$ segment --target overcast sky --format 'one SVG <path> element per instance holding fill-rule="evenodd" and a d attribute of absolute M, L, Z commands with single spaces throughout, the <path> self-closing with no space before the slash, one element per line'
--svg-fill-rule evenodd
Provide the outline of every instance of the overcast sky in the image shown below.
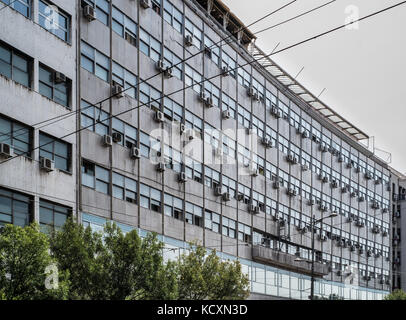
<path fill-rule="evenodd" d="M 406 90 L 405 80 L 406 62 L 406 4 L 359 23 L 358 29 L 343 29 L 274 56 L 271 58 L 294 77 L 304 66 L 303 72 L 296 79 L 317 96 L 326 87 L 320 99 L 350 122 L 375 140 L 375 147 L 392 154 L 391 166 L 403 173 L 406 173 L 406 110 L 404 101 Z M 347 6 L 356 6 L 361 17 L 399 2 L 402 0 L 338 0 L 330 5 L 303 17 L 258 35 L 257 44 L 264 52 L 270 53 L 280 41 L 279 49 L 345 23 L 349 16 L 346 12 Z M 223 2 L 247 25 L 269 12 L 291 1 L 289 0 L 224 0 Z M 293 5 L 249 28 L 253 32 L 282 21 L 329 1 L 330 0 L 298 0 Z M 388 156 L 377 150 L 377 155 L 384 158 Z"/>

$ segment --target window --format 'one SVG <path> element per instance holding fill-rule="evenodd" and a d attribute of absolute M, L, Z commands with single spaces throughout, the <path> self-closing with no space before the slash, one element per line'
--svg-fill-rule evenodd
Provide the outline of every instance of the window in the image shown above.
<path fill-rule="evenodd" d="M 41 199 L 39 206 L 39 210 L 40 230 L 44 233 L 50 233 L 48 232 L 54 230 L 58 231 L 61 230 L 67 219 L 71 214 L 72 210 L 71 208 L 49 202 Z"/>
<path fill-rule="evenodd" d="M 237 237 L 236 232 L 236 221 L 230 219 L 223 216 L 222 219 L 222 233 L 223 235 L 231 238 L 235 238 Z"/>
<path fill-rule="evenodd" d="M 167 97 L 164 97 L 164 111 L 165 117 L 171 120 L 182 122 L 183 120 L 183 108 L 182 106 L 171 99 Z"/>
<path fill-rule="evenodd" d="M 107 26 L 109 25 L 109 12 L 110 14 L 109 5 L 109 1 L 105 0 L 82 0 L 82 7 L 89 5 L 95 8 L 96 16 L 97 20 L 98 20 Z"/>
<path fill-rule="evenodd" d="M 204 37 L 204 41 L 205 49 L 210 59 L 218 66 L 220 61 L 220 48 L 209 38 L 205 35 Z"/>
<path fill-rule="evenodd" d="M 40 157 L 44 157 L 55 161 L 55 168 L 65 171 L 70 172 L 71 170 L 71 145 L 67 143 L 40 132 L 39 137 Z"/>
<path fill-rule="evenodd" d="M 164 51 L 164 62 L 165 62 L 167 66 L 172 67 L 172 74 L 180 80 L 182 80 L 182 66 L 181 59 L 169 50 L 170 49 L 165 48 Z"/>
<path fill-rule="evenodd" d="M 23 15 L 28 18 L 30 18 L 31 14 L 31 0 L 0 0 L 0 1 L 9 6 Z"/>
<path fill-rule="evenodd" d="M 222 54 L 222 67 L 228 67 L 229 72 L 232 77 L 235 78 L 236 72 L 236 61 L 229 56 L 228 54 L 223 51 Z"/>
<path fill-rule="evenodd" d="M 39 93 L 60 104 L 65 106 L 69 108 L 70 102 L 71 80 L 67 79 L 65 81 L 57 82 L 55 79 L 55 72 L 49 68 L 41 64 L 39 66 Z"/>
<path fill-rule="evenodd" d="M 196 27 L 189 19 L 185 18 L 185 35 L 189 35 L 192 36 L 193 40 L 193 45 L 200 49 L 202 48 L 202 34 L 201 30 Z"/>
<path fill-rule="evenodd" d="M 205 228 L 206 228 L 214 232 L 219 233 L 220 231 L 220 215 L 206 209 L 205 212 Z"/>
<path fill-rule="evenodd" d="M 110 67 L 109 58 L 103 54 L 87 44 L 83 41 L 81 41 L 81 66 L 89 72 L 94 74 L 98 77 L 105 81 L 109 81 L 109 77 Z"/>
<path fill-rule="evenodd" d="M 150 158 L 156 156 L 160 153 L 160 142 L 142 132 L 140 132 L 140 150 L 141 156 L 148 158 Z"/>
<path fill-rule="evenodd" d="M 252 231 L 250 226 L 240 223 L 238 223 L 238 239 L 241 241 L 249 243 L 251 242 L 252 235 Z"/>
<path fill-rule="evenodd" d="M 185 64 L 185 83 L 187 87 L 192 87 L 193 85 L 193 90 L 197 93 L 201 94 L 200 93 L 202 90 L 202 75 L 198 72 L 189 66 L 190 65 Z"/>
<path fill-rule="evenodd" d="M 168 194 L 164 194 L 164 211 L 165 215 L 170 216 L 176 219 L 181 220 L 183 221 L 184 217 L 183 208 L 183 200 L 181 199 Z"/>
<path fill-rule="evenodd" d="M 110 174 L 108 170 L 98 166 L 90 162 L 83 159 L 82 164 L 82 184 L 97 191 L 107 194 L 110 194 L 109 188 L 110 180 Z"/>
<path fill-rule="evenodd" d="M 31 222 L 32 218 L 32 204 L 33 198 L 22 194 L 11 191 L 6 189 L 0 188 L 0 226 L 7 224 L 12 224 L 18 226 L 25 227 Z"/>
<path fill-rule="evenodd" d="M 124 93 L 135 99 L 136 98 L 136 94 L 137 76 L 113 61 L 112 64 L 112 80 L 116 83 L 120 85 L 125 89 Z"/>
<path fill-rule="evenodd" d="M 14 153 L 18 155 L 24 154 L 29 157 L 31 156 L 32 140 L 32 130 L 27 126 L 17 123 L 10 119 L 0 116 L 0 143 L 5 143 L 9 145 L 13 146 Z"/>
<path fill-rule="evenodd" d="M 5 45 L 0 42 L 0 74 L 21 84 L 27 87 L 31 87 L 31 78 L 32 70 L 31 65 L 32 59 L 18 52 L 14 49 Z"/>
<path fill-rule="evenodd" d="M 180 33 L 182 33 L 183 21 L 183 15 L 181 11 L 180 11 L 167 0 L 163 0 L 164 2 L 164 18 L 169 24 L 173 26 L 175 30 L 176 30 Z"/>
<path fill-rule="evenodd" d="M 234 120 L 236 113 L 236 103 L 234 100 L 224 93 L 222 95 L 222 111 L 224 111 L 228 110 L 230 113 L 231 118 L 233 118 Z"/>
<path fill-rule="evenodd" d="M 251 76 L 246 70 L 241 67 L 239 68 L 238 69 L 238 81 L 240 84 L 241 85 L 247 88 L 250 87 L 251 81 Z"/>
<path fill-rule="evenodd" d="M 112 193 L 113 197 L 132 203 L 137 203 L 137 181 L 134 180 L 113 172 L 112 177 L 112 182 L 113 184 L 112 189 Z"/>
<path fill-rule="evenodd" d="M 140 82 L 140 102 L 143 104 L 156 110 L 161 110 L 161 92 L 144 82 Z"/>
<path fill-rule="evenodd" d="M 89 130 L 93 131 L 100 135 L 104 135 L 108 134 L 109 130 L 109 115 L 108 113 L 93 106 L 91 106 L 83 100 L 81 100 L 81 125 Z"/>
<path fill-rule="evenodd" d="M 161 43 L 157 40 L 151 36 L 145 31 L 141 28 L 140 31 L 140 50 L 146 55 L 156 62 L 157 61 L 161 58 Z"/>
<path fill-rule="evenodd" d="M 44 28 L 55 35 L 62 40 L 66 42 L 70 42 L 70 17 L 68 14 L 64 13 L 57 7 L 46 2 L 42 0 L 39 0 L 39 24 Z"/>
<path fill-rule="evenodd" d="M 186 213 L 186 221 L 187 223 L 201 227 L 203 227 L 203 210 L 201 207 L 188 202 L 186 202 L 186 207 L 185 205 Z"/>
<path fill-rule="evenodd" d="M 112 29 L 118 34 L 125 39 L 131 44 L 134 46 L 138 45 L 137 44 L 137 24 L 131 19 L 125 15 L 120 11 L 113 6 L 112 15 Z"/>
<path fill-rule="evenodd" d="M 161 213 L 161 191 L 158 190 L 143 184 L 140 184 L 140 203 L 141 207 L 155 211 Z"/>
<path fill-rule="evenodd" d="M 189 157 L 186 156 L 185 159 L 185 171 L 186 175 L 188 178 L 200 183 L 202 183 L 202 164 L 197 161 L 193 160 Z"/>
<path fill-rule="evenodd" d="M 118 143 L 128 148 L 130 148 L 134 146 L 136 146 L 137 136 L 137 130 L 135 127 L 131 126 L 116 118 L 112 118 L 112 131 L 121 134 L 121 140 L 116 143 Z"/>

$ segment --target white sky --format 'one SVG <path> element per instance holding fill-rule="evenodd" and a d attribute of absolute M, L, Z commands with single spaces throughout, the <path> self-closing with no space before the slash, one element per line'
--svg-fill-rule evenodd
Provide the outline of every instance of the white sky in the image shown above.
<path fill-rule="evenodd" d="M 404 101 L 406 68 L 406 4 L 361 22 L 356 30 L 340 30 L 274 56 L 271 58 L 294 77 L 304 66 L 303 72 L 296 79 L 317 96 L 326 87 L 320 99 L 334 110 L 371 137 L 375 137 L 375 147 L 392 154 L 391 166 L 406 174 L 406 110 Z M 348 16 L 345 11 L 348 6 L 357 6 L 361 17 L 399 2 L 402 0 L 337 0 L 336 2 L 310 14 L 258 35 L 257 44 L 264 52 L 270 53 L 280 41 L 278 50 L 347 22 Z M 289 0 L 222 0 L 246 25 L 291 1 Z M 330 0 L 299 0 L 282 11 L 251 27 L 250 31 L 255 32 L 325 3 Z M 384 159 L 386 155 L 377 150 L 377 155 Z"/>

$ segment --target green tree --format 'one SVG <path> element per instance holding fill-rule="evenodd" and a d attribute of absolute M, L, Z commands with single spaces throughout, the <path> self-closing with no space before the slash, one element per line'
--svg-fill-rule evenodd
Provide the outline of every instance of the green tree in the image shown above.
<path fill-rule="evenodd" d="M 114 224 L 106 224 L 103 233 L 93 232 L 90 228 L 86 228 L 68 219 L 61 231 L 53 233 L 51 243 L 52 251 L 59 263 L 59 268 L 70 272 L 71 288 L 68 298 L 75 299 L 103 299 L 107 300 L 142 299 L 175 299 L 177 295 L 175 267 L 171 264 L 164 265 L 162 255 L 162 243 L 158 241 L 156 235 L 150 234 L 142 240 L 135 230 L 125 234 Z"/>
<path fill-rule="evenodd" d="M 406 300 L 406 292 L 400 289 L 396 289 L 390 294 L 384 297 L 384 300 Z"/>
<path fill-rule="evenodd" d="M 53 277 L 47 272 L 49 267 L 56 265 L 56 261 L 50 256 L 48 238 L 45 234 L 41 233 L 37 224 L 33 224 L 24 228 L 18 226 L 6 225 L 2 230 L 0 234 L 0 299 L 11 300 L 65 299 L 69 288 L 68 273 L 64 272 L 55 272 Z"/>
<path fill-rule="evenodd" d="M 182 254 L 178 261 L 178 277 L 179 299 L 184 300 L 227 300 L 246 299 L 249 294 L 249 281 L 247 276 L 242 273 L 240 261 L 222 261 L 217 255 L 215 250 L 211 251 L 210 254 L 206 255 L 206 248 L 195 244 L 191 244 L 191 250 L 187 253 Z"/>

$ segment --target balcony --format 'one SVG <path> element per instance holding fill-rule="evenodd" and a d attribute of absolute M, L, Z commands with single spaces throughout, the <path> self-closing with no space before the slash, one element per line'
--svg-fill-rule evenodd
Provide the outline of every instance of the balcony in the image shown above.
<path fill-rule="evenodd" d="M 253 260 L 268 264 L 274 266 L 284 269 L 304 274 L 311 275 L 311 263 L 304 261 L 295 261 L 297 258 L 297 256 L 286 253 L 259 245 L 254 245 L 252 249 L 252 256 Z M 319 262 L 314 262 L 314 277 L 322 277 L 329 274 L 329 270 L 328 266 Z"/>

